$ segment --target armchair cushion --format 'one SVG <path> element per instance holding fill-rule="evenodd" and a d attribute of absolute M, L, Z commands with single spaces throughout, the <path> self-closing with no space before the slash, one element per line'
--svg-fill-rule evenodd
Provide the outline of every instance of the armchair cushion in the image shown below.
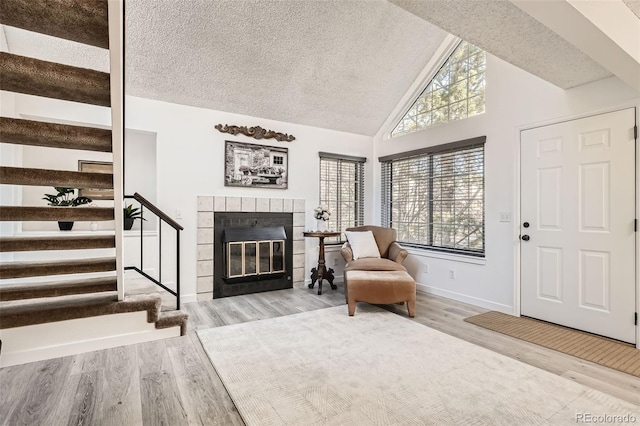
<path fill-rule="evenodd" d="M 359 232 L 349 231 L 345 231 L 345 234 L 350 245 L 354 261 L 355 260 L 366 258 L 381 258 L 380 253 L 376 241 L 372 232 L 370 231 Z"/>
<path fill-rule="evenodd" d="M 376 226 L 360 226 L 360 227 L 346 228 L 346 232 L 353 231 L 359 232 L 368 231 L 372 232 L 380 254 L 381 259 L 388 259 L 399 264 L 403 262 L 409 253 L 396 242 L 397 233 L 395 229 Z M 350 243 L 347 242 L 342 245 L 341 253 L 347 264 L 355 260 L 364 260 L 362 259 L 355 259 Z M 376 270 L 392 270 L 394 269 L 378 269 Z"/>
<path fill-rule="evenodd" d="M 391 228 L 387 228 L 376 226 L 366 225 L 357 227 L 347 228 L 346 231 L 371 231 L 373 234 L 377 245 L 379 250 L 380 256 L 383 258 L 389 258 L 389 250 L 391 243 L 396 242 L 397 233 L 395 229 Z"/>
<path fill-rule="evenodd" d="M 380 258 L 363 258 L 356 260 L 352 260 L 347 263 L 345 267 L 345 271 L 359 270 L 364 271 L 406 271 L 406 268 L 402 265 L 392 260 Z"/>

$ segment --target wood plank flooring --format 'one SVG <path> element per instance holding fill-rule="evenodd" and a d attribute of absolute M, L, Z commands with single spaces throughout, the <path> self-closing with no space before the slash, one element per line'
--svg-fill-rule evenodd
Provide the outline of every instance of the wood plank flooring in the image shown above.
<path fill-rule="evenodd" d="M 337 291 L 327 290 L 319 297 L 314 290 L 293 289 L 185 304 L 184 309 L 190 314 L 188 335 L 169 339 L 110 349 L 0 369 L 0 425 L 17 425 L 243 425 L 242 421 L 229 396 L 208 359 L 195 333 L 199 329 L 271 318 L 344 304 L 343 288 L 340 284 Z M 419 293 L 414 321 L 535 366 L 630 402 L 640 405 L 640 379 L 594 364 L 463 322 L 464 318 L 486 310 L 436 296 Z M 406 317 L 405 306 L 389 305 L 388 309 Z"/>

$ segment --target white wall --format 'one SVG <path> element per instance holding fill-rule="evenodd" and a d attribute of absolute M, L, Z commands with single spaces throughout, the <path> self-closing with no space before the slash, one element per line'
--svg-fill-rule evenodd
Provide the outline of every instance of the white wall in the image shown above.
<path fill-rule="evenodd" d="M 426 250 L 413 250 L 407 260 L 407 267 L 418 283 L 426 286 L 427 290 L 441 295 L 510 313 L 514 311 L 515 254 L 518 241 L 516 194 L 516 159 L 519 142 L 519 127 L 551 120 L 560 120 L 567 117 L 591 113 L 621 106 L 638 105 L 638 94 L 614 77 L 564 91 L 491 55 L 487 55 L 486 114 L 442 125 L 386 141 L 383 136 L 389 128 L 382 129 L 374 139 L 375 161 L 380 156 L 426 147 L 483 135 L 487 136 L 485 151 L 485 177 L 486 257 L 483 262 L 467 257 L 442 256 Z M 380 222 L 380 194 L 375 190 L 376 208 L 375 222 Z M 500 212 L 511 213 L 512 223 L 499 222 Z M 377 163 L 374 168 L 375 186 L 380 185 L 380 167 Z M 408 102 L 415 97 L 415 93 L 408 93 L 400 104 Z M 455 274 L 455 279 L 450 278 L 451 269 Z"/>
<path fill-rule="evenodd" d="M 197 195 L 257 197 L 301 198 L 306 200 L 307 216 L 307 228 L 311 228 L 316 224 L 311 214 L 319 199 L 319 151 L 333 152 L 372 158 L 373 149 L 371 137 L 281 122 L 127 96 L 126 103 L 126 128 L 156 133 L 158 206 L 184 226 L 181 242 L 182 293 L 185 301 L 194 300 L 196 291 Z M 224 140 L 246 142 L 288 148 L 289 174 L 288 186 L 286 190 L 228 187 L 224 186 Z M 235 136 L 218 132 L 213 126 L 220 124 L 258 126 L 293 135 L 297 138 L 292 142 L 278 142 L 272 139 L 258 141 L 241 135 Z M 306 269 L 310 269 L 317 260 L 317 240 L 313 239 L 306 242 Z M 373 162 L 369 160 L 366 165 L 367 194 L 375 193 L 371 177 Z M 373 207 L 369 199 L 366 220 L 373 221 Z M 167 253 L 163 242 L 163 262 Z M 179 212 L 183 218 L 177 218 Z"/>
<path fill-rule="evenodd" d="M 157 178 L 156 145 L 156 134 L 152 133 L 127 129 L 125 133 L 125 158 L 124 171 L 125 175 L 124 192 L 127 195 L 132 195 L 137 192 L 154 204 L 157 202 Z M 156 229 L 157 225 L 157 220 L 155 215 L 143 212 L 146 220 L 143 225 L 143 229 Z M 131 231 L 139 231 L 141 226 L 141 220 L 135 220 Z M 139 208 L 139 204 L 134 200 L 129 199 L 125 201 L 124 205 L 133 204 L 135 208 Z"/>

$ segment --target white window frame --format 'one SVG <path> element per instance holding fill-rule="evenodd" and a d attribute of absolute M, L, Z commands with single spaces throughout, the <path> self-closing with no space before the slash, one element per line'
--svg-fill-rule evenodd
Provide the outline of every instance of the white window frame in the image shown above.
<path fill-rule="evenodd" d="M 331 216 L 329 221 L 330 227 L 342 232 L 348 227 L 364 225 L 365 183 L 365 170 L 364 165 L 366 162 L 366 157 L 359 157 L 323 152 L 319 152 L 320 161 L 319 192 L 319 200 L 320 204 L 326 204 L 330 201 L 334 201 L 337 206 L 344 200 L 339 199 L 339 190 L 337 200 L 328 200 L 328 197 L 323 192 L 323 183 L 325 182 L 322 176 L 322 165 L 323 161 L 333 161 L 338 163 L 338 171 L 341 163 L 348 163 L 355 165 L 355 181 L 353 182 L 354 188 L 355 199 L 346 201 L 354 204 L 354 223 L 346 223 L 339 215 L 340 211 L 330 208 Z M 328 238 L 325 240 L 327 244 L 337 244 L 345 241 L 343 233 L 340 237 Z M 335 176 L 338 183 L 342 180 L 342 175 Z"/>
<path fill-rule="evenodd" d="M 420 185 L 425 188 L 425 196 L 418 200 L 423 203 L 426 211 L 420 210 L 425 219 L 424 223 L 419 223 L 418 227 L 424 228 L 425 237 L 417 241 L 404 241 L 400 232 L 398 238 L 405 246 L 463 255 L 484 257 L 486 244 L 485 221 L 485 202 L 484 189 L 485 173 L 484 148 L 486 136 L 474 138 L 422 149 L 380 157 L 381 167 L 381 226 L 394 227 L 401 226 L 405 223 L 397 221 L 394 225 L 393 210 L 393 162 L 400 164 L 413 159 L 418 161 L 412 167 L 418 167 L 422 165 L 427 176 L 417 181 L 411 181 L 413 186 Z M 482 245 L 481 249 L 463 248 L 444 245 L 437 241 L 437 230 L 433 229 L 446 224 L 442 223 L 438 224 L 434 219 L 434 206 L 439 200 L 434 195 L 434 183 L 433 158 L 438 156 L 481 148 L 483 163 L 481 181 L 474 184 L 481 184 L 482 195 L 480 199 L 481 203 L 481 225 Z M 470 225 L 453 223 L 446 226 L 455 228 Z M 454 202 L 458 199 L 455 194 Z M 477 202 L 477 198 L 472 199 Z"/>

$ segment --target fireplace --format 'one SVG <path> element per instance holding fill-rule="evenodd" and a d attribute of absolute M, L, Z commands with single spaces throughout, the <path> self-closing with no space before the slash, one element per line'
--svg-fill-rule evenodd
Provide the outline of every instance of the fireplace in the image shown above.
<path fill-rule="evenodd" d="M 292 288 L 292 245 L 293 221 L 291 213 L 269 213 L 215 212 L 214 217 L 214 274 L 213 297 L 218 298 L 267 291 Z"/>
<path fill-rule="evenodd" d="M 243 280 L 250 280 L 261 275 L 285 274 L 285 242 L 287 238 L 284 226 L 270 227 L 253 227 L 227 228 L 223 228 L 222 246 L 224 265 L 223 278 L 228 281 L 232 279 Z"/>

